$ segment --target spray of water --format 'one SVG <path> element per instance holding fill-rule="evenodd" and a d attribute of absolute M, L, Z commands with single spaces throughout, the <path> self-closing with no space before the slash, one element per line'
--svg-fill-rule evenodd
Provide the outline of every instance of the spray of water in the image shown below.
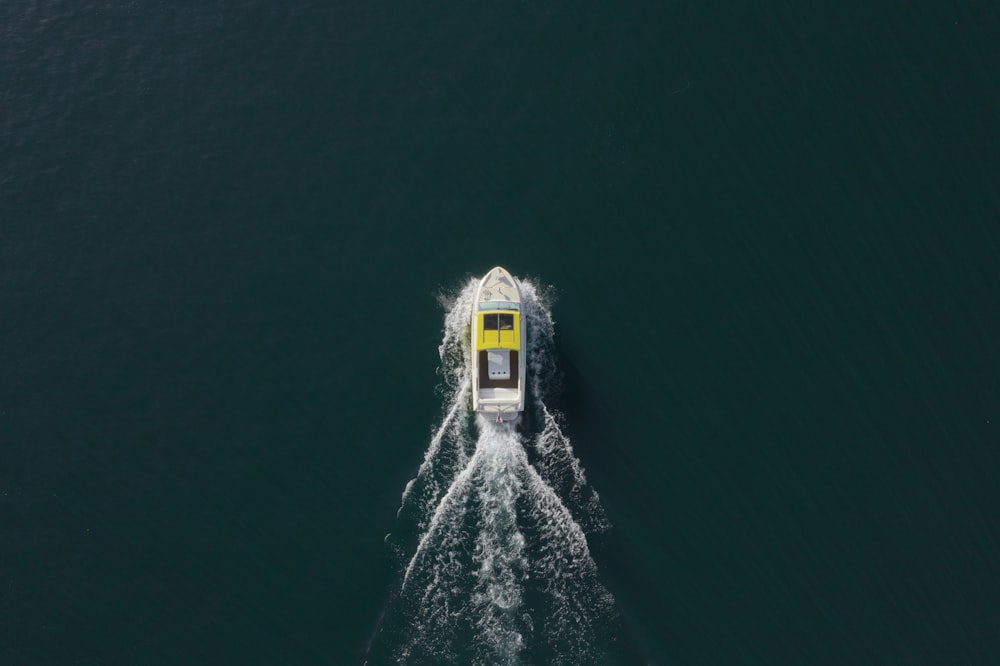
<path fill-rule="evenodd" d="M 380 638 L 379 653 L 399 663 L 477 663 L 481 664 L 556 663 L 599 663 L 603 644 L 610 639 L 614 600 L 601 584 L 585 535 L 609 528 L 606 516 L 561 426 L 561 416 L 547 403 L 559 386 L 553 343 L 554 328 L 547 295 L 531 281 L 522 281 L 522 307 L 527 320 L 531 413 L 522 417 L 521 429 L 473 416 L 470 406 L 469 321 L 477 280 L 470 280 L 458 294 L 443 301 L 447 311 L 440 353 L 444 408 L 416 476 L 403 490 L 398 530 L 387 539 L 401 566 L 400 591 Z"/>

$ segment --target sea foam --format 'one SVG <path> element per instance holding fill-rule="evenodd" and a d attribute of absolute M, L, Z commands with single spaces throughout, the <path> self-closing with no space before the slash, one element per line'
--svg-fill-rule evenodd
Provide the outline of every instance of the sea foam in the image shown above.
<path fill-rule="evenodd" d="M 559 387 L 560 375 L 555 361 L 554 324 L 546 292 L 530 280 L 521 280 L 522 310 L 527 322 L 529 408 L 518 427 L 474 416 L 470 407 L 469 319 L 478 280 L 471 280 L 455 295 L 441 299 L 446 309 L 443 340 L 439 347 L 442 411 L 416 475 L 404 488 L 396 531 L 386 538 L 401 568 L 399 587 L 371 652 L 400 663 L 468 662 L 480 664 L 555 663 L 599 663 L 604 644 L 610 640 L 615 603 L 600 581 L 586 536 L 609 528 L 607 518 L 563 429 L 563 417 L 549 404 Z"/>

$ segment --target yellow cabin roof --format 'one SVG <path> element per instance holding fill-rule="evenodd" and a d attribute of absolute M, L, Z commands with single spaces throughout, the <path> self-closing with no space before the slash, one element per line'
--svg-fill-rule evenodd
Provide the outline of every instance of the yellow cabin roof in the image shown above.
<path fill-rule="evenodd" d="M 498 348 L 516 350 L 520 350 L 520 341 L 521 313 L 517 311 L 503 310 L 491 310 L 477 313 L 476 332 L 474 343 L 475 351 Z"/>

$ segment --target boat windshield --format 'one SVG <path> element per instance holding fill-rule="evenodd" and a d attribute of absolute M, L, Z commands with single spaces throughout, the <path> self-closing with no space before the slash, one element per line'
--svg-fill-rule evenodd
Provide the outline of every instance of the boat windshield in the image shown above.
<path fill-rule="evenodd" d="M 519 311 L 519 304 L 515 302 L 503 301 L 481 301 L 478 306 L 478 311 L 495 310 L 510 310 Z"/>

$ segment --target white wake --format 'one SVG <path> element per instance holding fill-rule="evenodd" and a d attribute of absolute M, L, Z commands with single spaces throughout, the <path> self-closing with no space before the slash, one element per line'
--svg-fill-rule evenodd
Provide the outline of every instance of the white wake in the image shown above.
<path fill-rule="evenodd" d="M 546 403 L 558 388 L 559 376 L 555 361 L 553 322 L 547 299 L 531 281 L 522 281 L 522 306 L 528 325 L 529 394 L 534 398 L 519 427 L 474 417 L 470 409 L 469 317 L 478 280 L 470 280 L 457 295 L 443 302 L 447 309 L 440 352 L 444 403 L 440 423 L 435 429 L 416 476 L 405 488 L 399 512 L 399 529 L 387 539 L 400 562 L 402 575 L 393 618 L 382 637 L 384 655 L 399 663 L 444 663 L 518 664 L 523 661 L 573 664 L 598 663 L 613 615 L 613 598 L 600 583 L 585 534 L 609 528 L 601 506 L 560 424 L 561 416 Z"/>

